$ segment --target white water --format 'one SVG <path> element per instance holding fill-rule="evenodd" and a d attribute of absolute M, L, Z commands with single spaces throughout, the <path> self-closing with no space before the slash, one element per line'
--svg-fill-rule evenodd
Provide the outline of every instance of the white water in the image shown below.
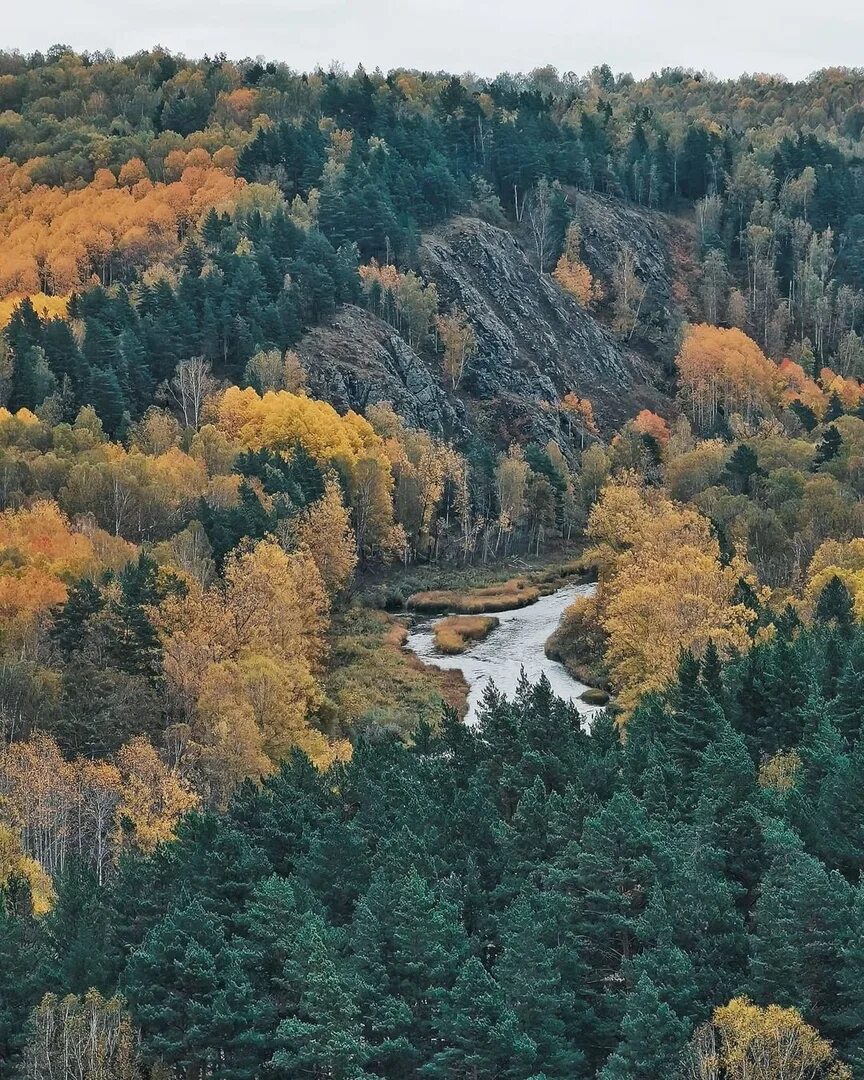
<path fill-rule="evenodd" d="M 587 721 L 597 711 L 597 707 L 585 704 L 579 697 L 588 687 L 569 675 L 561 664 L 546 657 L 544 650 L 545 643 L 557 627 L 562 613 L 576 597 L 592 595 L 596 585 L 568 585 L 526 607 L 494 613 L 500 624 L 486 639 L 471 646 L 463 653 L 451 656 L 439 653 L 435 647 L 432 629 L 438 619 L 418 624 L 409 634 L 405 645 L 426 663 L 444 669 L 460 669 L 470 687 L 466 723 L 476 723 L 478 706 L 487 683 L 491 680 L 501 692 L 510 697 L 515 692 L 522 668 L 530 682 L 536 682 L 542 674 L 546 675 L 556 696 L 572 701 Z"/>

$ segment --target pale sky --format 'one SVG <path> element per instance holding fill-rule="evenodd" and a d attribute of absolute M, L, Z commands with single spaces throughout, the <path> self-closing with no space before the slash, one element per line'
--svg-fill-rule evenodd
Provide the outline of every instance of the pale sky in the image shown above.
<path fill-rule="evenodd" d="M 18 0 L 3 0 L 2 46 L 28 52 L 61 42 L 79 50 L 113 49 L 119 56 L 158 44 L 192 57 L 223 52 L 236 59 L 254 55 L 284 61 L 299 71 L 339 61 L 352 70 L 361 61 L 368 69 L 402 67 L 493 75 L 502 70 L 521 71 L 551 63 L 563 71 L 583 72 L 604 61 L 617 72 L 630 71 L 638 77 L 668 65 L 695 67 L 724 77 L 757 70 L 800 78 L 821 67 L 864 65 L 864 4 L 850 0 L 586 0 L 282 0 L 42 0 L 33 7 Z"/>

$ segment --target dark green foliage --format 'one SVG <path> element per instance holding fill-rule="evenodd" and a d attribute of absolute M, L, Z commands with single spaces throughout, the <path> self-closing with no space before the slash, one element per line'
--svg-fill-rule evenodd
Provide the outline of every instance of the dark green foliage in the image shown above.
<path fill-rule="evenodd" d="M 13 1057 L 22 1041 L 15 1027 L 45 990 L 118 989 L 127 994 L 146 1060 L 227 1077 L 332 1075 L 350 1080 L 454 1075 L 565 1080 L 672 1075 L 679 1054 L 695 1027 L 736 994 L 795 1007 L 853 1061 L 861 1060 L 863 906 L 858 882 L 864 867 L 864 747 L 850 719 L 842 736 L 831 718 L 853 707 L 863 631 L 850 626 L 847 662 L 832 703 L 821 697 L 832 631 L 819 624 L 753 646 L 746 657 L 723 664 L 711 648 L 700 663 L 685 652 L 671 688 L 645 698 L 630 720 L 625 744 L 608 715 L 596 717 L 590 735 L 544 683 L 521 686 L 511 702 L 489 690 L 479 725 L 468 729 L 449 716 L 436 733 L 425 727 L 410 748 L 389 735 L 357 743 L 352 759 L 322 776 L 298 753 L 260 787 L 241 787 L 226 814 L 192 814 L 180 825 L 176 840 L 148 857 L 126 854 L 104 887 L 70 862 L 53 913 L 37 923 L 30 917 L 26 886 L 7 886 L 4 931 L 12 977 L 0 976 L 0 1037 Z M 95 588 L 73 590 L 55 631 L 55 648 L 72 655 L 110 607 Z M 146 561 L 124 577 L 124 625 L 147 657 L 147 631 L 134 616 L 153 592 Z M 761 787 L 756 772 L 775 751 L 794 747 L 802 762 L 789 791 Z M 120 639 L 112 663 L 126 664 Z"/>
<path fill-rule="evenodd" d="M 258 1012 L 251 985 L 245 977 L 217 919 L 205 911 L 197 900 L 172 911 L 147 937 L 130 961 L 122 984 L 142 1030 L 142 1050 L 147 1060 L 162 1060 L 184 1070 L 206 1069 L 218 1062 L 221 1076 L 232 1077 L 251 1075 L 264 1040 L 256 1029 Z"/>
<path fill-rule="evenodd" d="M 192 243 L 182 249 L 180 282 L 174 287 L 163 279 L 153 286 L 139 285 L 134 293 L 122 285 L 110 290 L 97 287 L 71 297 L 69 313 L 86 327 L 80 351 L 66 321 L 39 317 L 29 301 L 19 305 L 4 332 L 15 364 L 8 405 L 33 409 L 68 384 L 71 406 L 93 404 L 111 438 L 123 437 L 129 419 L 140 417 L 152 403 L 156 386 L 172 377 L 179 361 L 202 354 L 218 375 L 240 383 L 246 363 L 258 349 L 285 349 L 300 337 L 305 328 L 331 317 L 337 305 L 356 299 L 361 288 L 356 273 L 356 253 L 347 247 L 337 252 L 321 232 L 304 233 L 281 211 L 263 220 L 260 215 L 231 224 L 233 244 L 221 246 L 230 228 L 215 213 L 204 220 L 202 239 L 220 273 L 201 276 L 202 252 Z M 255 246 L 249 254 L 236 254 L 238 239 L 254 233 Z M 282 289 L 286 275 L 290 275 L 291 290 Z"/>
<path fill-rule="evenodd" d="M 834 574 L 819 594 L 815 614 L 816 620 L 821 623 L 834 623 L 840 631 L 848 631 L 853 624 L 853 599 L 844 582 Z"/>
<path fill-rule="evenodd" d="M 817 448 L 816 454 L 814 458 L 814 467 L 818 467 L 831 461 L 838 456 L 843 442 L 840 432 L 836 426 L 832 424 L 827 427 L 823 436 Z"/>
<path fill-rule="evenodd" d="M 674 1075 L 690 1034 L 690 1026 L 673 1012 L 666 1002 L 661 1001 L 656 988 L 649 976 L 643 972 L 633 993 L 628 994 L 624 1016 L 621 1026 L 621 1041 L 599 1075 L 602 1080 L 655 1080 L 659 1077 Z"/>
<path fill-rule="evenodd" d="M 266 511 L 252 485 L 243 480 L 239 490 L 239 501 L 236 506 L 212 507 L 204 498 L 200 501 L 198 515 L 212 549 L 217 567 L 221 569 L 228 554 L 244 539 L 260 540 L 274 529 L 278 519 L 276 511 Z"/>
<path fill-rule="evenodd" d="M 63 681 L 59 707 L 43 722 L 66 750 L 100 755 L 116 749 L 133 735 L 145 734 L 154 738 L 164 724 L 165 711 L 161 645 L 149 612 L 174 586 L 157 577 L 157 564 L 143 552 L 136 561 L 128 564 L 116 578 L 117 590 L 109 587 L 116 581 L 112 574 L 106 575 L 101 588 L 86 580 L 71 588 L 66 603 L 57 611 L 50 635 Z"/>
<path fill-rule="evenodd" d="M 736 447 L 726 466 L 725 480 L 731 491 L 736 494 L 747 494 L 752 492 L 754 480 L 762 474 L 755 451 L 745 443 L 739 443 Z"/>
<path fill-rule="evenodd" d="M 41 943 L 38 924 L 33 917 L 29 884 L 20 874 L 13 873 L 0 891 L 0 1077 L 9 1080 L 20 1075 L 17 1068 L 20 1054 L 27 1042 L 30 1014 L 40 999 L 48 982 L 44 965 L 44 948 Z"/>

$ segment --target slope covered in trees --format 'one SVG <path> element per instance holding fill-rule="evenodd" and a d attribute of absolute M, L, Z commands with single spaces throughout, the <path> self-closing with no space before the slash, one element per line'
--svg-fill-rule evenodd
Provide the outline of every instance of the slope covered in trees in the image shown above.
<path fill-rule="evenodd" d="M 861 953 L 864 438 L 862 74 L 827 70 L 798 85 L 756 76 L 725 83 L 680 70 L 637 81 L 599 67 L 582 79 L 548 69 L 490 80 L 406 71 L 294 73 L 282 64 L 185 59 L 158 49 L 126 59 L 54 48 L 46 55 L 0 54 L 0 1077 L 143 1077 L 510 1078 L 847 1078 L 864 1067 Z M 468 731 L 440 705 L 460 690 L 402 655 L 403 626 L 357 599 L 356 584 L 395 607 L 409 591 L 513 575 L 498 562 L 565 555 L 577 540 L 598 591 L 569 610 L 549 649 L 614 695 L 590 731 L 541 684 L 506 702 L 490 692 L 480 726 Z"/>
<path fill-rule="evenodd" d="M 422 727 L 410 747 L 386 736 L 358 743 L 351 761 L 321 777 L 299 753 L 259 789 L 242 789 L 225 815 L 201 814 L 185 819 L 174 842 L 150 855 L 128 850 L 105 888 L 97 885 L 92 853 L 68 861 L 51 914 L 34 922 L 21 875 L 7 886 L 7 931 L 20 943 L 3 973 L 6 1008 L 0 1031 L 11 1048 L 43 990 L 80 996 L 93 986 L 108 1000 L 119 991 L 141 1040 L 139 1065 L 251 1078 L 264 1067 L 286 1077 L 323 1069 L 336 1077 L 430 1075 L 604 1077 L 673 1076 L 692 1037 L 696 1056 L 710 1020 L 727 1053 L 779 1054 L 790 1030 L 795 1054 L 813 1054 L 814 1076 L 846 1076 L 832 1053 L 857 1064 L 860 1052 L 862 896 L 860 658 L 864 637 L 845 612 L 825 610 L 811 630 L 784 629 L 725 668 L 710 649 L 701 665 L 686 653 L 668 690 L 648 696 L 632 715 L 623 746 L 611 721 L 600 717 L 589 735 L 545 686 L 523 687 L 512 704 L 488 695 L 480 727 L 467 731 L 452 716 L 438 733 Z M 51 1006 L 42 1003 L 25 1057 L 42 1051 Z M 787 1075 L 770 1055 L 764 1076 Z M 801 1018 L 834 1045 L 823 1049 Z M 745 995 L 769 1011 L 763 1016 L 739 999 Z"/>

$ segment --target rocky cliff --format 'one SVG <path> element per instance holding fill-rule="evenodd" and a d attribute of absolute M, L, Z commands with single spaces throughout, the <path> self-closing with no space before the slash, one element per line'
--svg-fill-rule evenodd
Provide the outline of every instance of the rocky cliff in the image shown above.
<path fill-rule="evenodd" d="M 435 357 L 420 357 L 391 327 L 360 308 L 344 307 L 330 326 L 316 329 L 305 337 L 298 350 L 309 372 L 312 390 L 342 408 L 362 409 L 373 401 L 390 400 L 409 422 L 461 438 L 473 431 L 486 438 L 546 439 L 560 436 L 556 414 L 543 406 L 571 391 L 591 399 L 601 425 L 614 426 L 644 407 L 662 408 L 661 371 L 644 348 L 639 352 L 616 339 L 602 322 L 588 314 L 547 275 L 540 275 L 510 232 L 474 218 L 460 217 L 423 236 L 417 257 L 421 274 L 438 287 L 442 310 L 453 306 L 464 309 L 475 329 L 478 347 L 456 395 L 444 389 Z M 590 196 L 578 196 L 574 206 L 584 229 L 586 257 L 599 277 L 610 275 L 621 244 L 630 243 L 649 289 L 650 303 L 661 319 L 672 320 L 673 294 L 667 238 L 656 224 L 637 211 Z"/>
<path fill-rule="evenodd" d="M 368 405 L 388 400 L 412 426 L 423 427 L 437 434 L 444 433 L 458 438 L 464 434 L 468 427 L 464 405 L 458 400 L 451 400 L 443 388 L 437 367 L 420 357 L 390 325 L 363 309 L 350 305 L 340 308 L 331 324 L 311 330 L 296 347 L 308 375 L 311 390 L 315 397 L 329 401 L 341 412 L 351 408 L 362 413 Z"/>

